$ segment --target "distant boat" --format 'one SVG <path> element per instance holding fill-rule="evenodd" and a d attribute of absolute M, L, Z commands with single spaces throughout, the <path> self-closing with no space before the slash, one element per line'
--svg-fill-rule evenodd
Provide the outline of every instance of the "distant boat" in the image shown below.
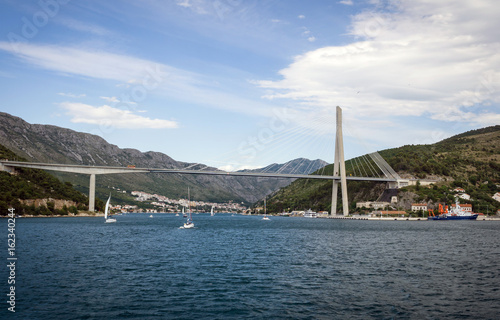
<path fill-rule="evenodd" d="M 186 222 L 181 228 L 186 229 L 194 228 L 194 224 L 192 218 L 192 216 L 190 208 L 190 199 L 189 186 L 188 188 L 188 218 Z"/>
<path fill-rule="evenodd" d="M 116 222 L 116 219 L 112 218 L 108 218 L 109 205 L 111 197 L 111 193 L 106 203 L 105 208 L 105 223 L 112 223 Z"/>
<path fill-rule="evenodd" d="M 185 213 L 184 206 L 182 209 L 182 214 L 184 218 L 187 218 L 187 214 Z"/>
<path fill-rule="evenodd" d="M 212 206 L 211 211 L 211 216 L 214 216 L 214 206 Z"/>
<path fill-rule="evenodd" d="M 310 209 L 309 208 L 306 212 L 305 210 L 304 217 L 309 218 L 317 218 L 317 213 L 313 211 Z"/>
<path fill-rule="evenodd" d="M 151 218 L 153 218 L 153 215 L 148 216 Z"/>
<path fill-rule="evenodd" d="M 268 216 L 267 218 L 267 212 L 266 199 L 264 199 L 264 218 L 263 216 L 262 220 L 270 220 Z"/>

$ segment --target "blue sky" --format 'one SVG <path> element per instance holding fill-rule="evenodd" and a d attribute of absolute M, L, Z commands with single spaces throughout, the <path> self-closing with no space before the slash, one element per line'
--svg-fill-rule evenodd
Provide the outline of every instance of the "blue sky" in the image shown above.
<path fill-rule="evenodd" d="M 494 0 L 461 1 L 457 0 L 426 1 L 356 0 L 332 1 L 183 0 L 105 1 L 44 0 L 30 1 L 3 0 L 0 5 L 0 84 L 2 99 L 0 110 L 22 118 L 31 123 L 50 124 L 99 135 L 119 147 L 162 152 L 180 161 L 198 162 L 226 169 L 254 168 L 302 157 L 333 162 L 336 106 L 343 107 L 345 148 L 346 159 L 374 151 L 409 144 L 432 143 L 458 133 L 500 123 L 500 8 Z"/>

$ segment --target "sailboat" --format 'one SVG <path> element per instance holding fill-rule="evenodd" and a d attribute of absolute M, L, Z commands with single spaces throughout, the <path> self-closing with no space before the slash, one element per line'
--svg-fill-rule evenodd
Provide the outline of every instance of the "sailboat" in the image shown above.
<path fill-rule="evenodd" d="M 211 216 L 214 216 L 214 206 L 212 206 L 211 211 Z"/>
<path fill-rule="evenodd" d="M 182 214 L 185 219 L 187 216 L 185 212 L 184 207 L 182 209 Z"/>
<path fill-rule="evenodd" d="M 268 216 L 267 218 L 266 209 L 266 199 L 264 199 L 264 218 L 263 216 L 262 220 L 270 220 Z"/>
<path fill-rule="evenodd" d="M 111 197 L 111 193 L 106 203 L 105 208 L 105 223 L 112 223 L 116 222 L 116 219 L 112 218 L 108 218 L 109 205 Z"/>
<path fill-rule="evenodd" d="M 189 186 L 188 188 L 188 218 L 186 222 L 183 226 L 184 229 L 194 228 L 194 224 L 192 220 L 192 216 L 190 208 L 190 199 Z"/>

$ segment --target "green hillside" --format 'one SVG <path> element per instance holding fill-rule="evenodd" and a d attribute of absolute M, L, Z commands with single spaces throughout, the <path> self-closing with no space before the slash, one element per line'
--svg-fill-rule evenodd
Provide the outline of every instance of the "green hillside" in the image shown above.
<path fill-rule="evenodd" d="M 497 186 L 500 182 L 500 126 L 494 126 L 460 134 L 431 145 L 411 145 L 380 151 L 379 154 L 404 178 L 438 180 L 435 184 L 429 187 L 417 186 L 406 187 L 400 190 L 399 196 L 409 197 L 409 201 L 434 203 L 441 202 L 452 203 L 454 198 L 453 194 L 449 192 L 450 187 L 463 187 L 473 200 L 460 202 L 471 203 L 476 211 L 493 213 L 500 208 L 500 203 L 490 197 L 500 190 Z M 317 211 L 330 211 L 331 203 L 332 181 L 300 179 L 275 193 L 267 202 L 268 212 L 278 212 L 310 209 Z M 385 183 L 360 182 L 348 181 L 348 188 L 350 212 L 356 211 L 355 203 L 359 201 L 376 201 L 385 189 Z M 346 165 L 346 175 L 355 175 L 361 170 L 355 160 L 347 160 Z M 332 174 L 332 164 L 325 168 L 324 174 Z M 341 212 L 340 193 L 337 210 Z"/>
<path fill-rule="evenodd" d="M 0 171 L 0 215 L 6 216 L 8 212 L 8 208 L 16 208 L 16 214 L 46 215 L 59 214 L 64 215 L 70 212 L 76 213 L 76 210 L 87 210 L 88 198 L 80 192 L 74 189 L 71 183 L 67 182 L 63 183 L 57 178 L 42 170 L 19 168 L 14 176 L 4 171 Z M 74 207 L 69 207 L 56 209 L 53 202 L 49 201 L 46 206 L 36 207 L 22 204 L 20 200 L 26 200 L 28 199 L 49 199 L 68 200 L 74 202 Z M 24 161 L 24 160 L 2 145 L 0 145 L 0 159 L 19 160 Z M 103 206 L 102 201 L 98 205 Z"/>

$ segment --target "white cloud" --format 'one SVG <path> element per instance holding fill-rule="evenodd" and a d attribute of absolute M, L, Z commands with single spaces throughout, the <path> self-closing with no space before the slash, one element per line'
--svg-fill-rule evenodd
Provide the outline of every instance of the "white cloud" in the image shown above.
<path fill-rule="evenodd" d="M 98 125 L 117 128 L 136 129 L 152 129 L 177 128 L 179 124 L 174 121 L 158 119 L 152 119 L 134 114 L 131 111 L 118 109 L 105 105 L 99 107 L 95 107 L 90 105 L 79 103 L 64 102 L 59 105 L 66 110 L 67 114 L 71 117 L 71 122 L 76 123 L 85 123 Z"/>
<path fill-rule="evenodd" d="M 353 1 L 351 0 L 343 0 L 338 2 L 341 4 L 348 5 L 353 5 Z"/>
<path fill-rule="evenodd" d="M 301 19 L 305 19 L 305 15 L 299 15 L 298 18 Z"/>
<path fill-rule="evenodd" d="M 59 95 L 72 98 L 81 98 L 87 96 L 84 94 L 80 94 L 64 93 L 61 92 L 57 94 Z"/>
<path fill-rule="evenodd" d="M 292 64 L 279 72 L 283 79 L 276 81 L 260 81 L 260 86 L 269 90 L 265 97 L 271 99 L 290 99 L 302 110 L 318 114 L 335 112 L 331 109 L 338 105 L 343 107 L 346 114 L 354 119 L 389 119 L 396 121 L 394 116 L 411 117 L 421 116 L 442 121 L 456 121 L 482 125 L 491 124 L 493 118 L 498 123 L 500 96 L 500 34 L 495 31 L 500 29 L 500 7 L 493 1 L 482 0 L 477 2 L 444 0 L 437 2 L 420 1 L 390 2 L 392 6 L 388 11 L 368 10 L 354 16 L 350 31 L 357 41 L 346 45 L 325 47 L 297 56 Z"/>
<path fill-rule="evenodd" d="M 180 6 L 185 7 L 187 8 L 192 6 L 192 4 L 188 1 L 190 0 L 180 0 L 182 1 L 177 1 L 177 5 Z"/>
<path fill-rule="evenodd" d="M 116 97 L 112 96 L 114 97 L 109 97 L 101 96 L 100 98 L 107 101 L 111 103 L 117 103 L 121 101 Z"/>
<path fill-rule="evenodd" d="M 195 75 L 189 72 L 171 67 L 167 65 L 134 57 L 99 50 L 87 49 L 83 49 L 76 47 L 55 46 L 47 45 L 39 45 L 27 43 L 18 43 L 14 46 L 7 42 L 0 42 L 0 50 L 7 51 L 15 55 L 24 61 L 41 68 L 60 72 L 64 74 L 74 74 L 87 77 L 111 80 L 142 85 L 147 89 L 149 88 L 154 89 L 158 84 L 168 82 L 172 85 L 189 82 Z"/>
<path fill-rule="evenodd" d="M 176 68 L 163 64 L 134 57 L 103 51 L 73 47 L 38 45 L 26 43 L 19 43 L 16 49 L 7 42 L 0 42 L 0 50 L 8 51 L 22 60 L 37 67 L 57 72 L 63 75 L 73 75 L 105 80 L 119 81 L 119 86 L 125 90 L 125 94 L 130 100 L 125 104 L 135 104 L 143 101 L 150 91 L 155 90 L 155 94 L 200 104 L 204 106 L 255 115 L 270 114 L 270 106 L 260 101 L 245 98 L 231 92 L 222 85 L 215 82 L 213 78 L 208 78 L 200 74 Z M 234 84 L 234 79 L 226 80 L 230 87 Z"/>
<path fill-rule="evenodd" d="M 66 18 L 62 18 L 55 20 L 57 21 L 65 26 L 74 30 L 80 31 L 86 33 L 91 33 L 95 35 L 102 36 L 111 36 L 113 33 L 107 29 L 103 27 L 82 22 L 74 19 Z"/>
<path fill-rule="evenodd" d="M 316 37 L 312 35 L 311 36 L 311 31 L 307 28 L 306 27 L 302 27 L 302 28 L 304 31 L 302 32 L 302 36 L 306 36 L 308 41 L 311 42 L 312 42 L 316 41 Z"/>
<path fill-rule="evenodd" d="M 221 4 L 222 3 L 216 2 L 209 2 L 202 0 L 178 0 L 176 4 L 182 7 L 191 9 L 193 11 L 198 14 L 207 14 L 208 12 L 207 8 L 210 8 L 211 6 L 215 8 Z"/>
<path fill-rule="evenodd" d="M 244 170 L 253 170 L 258 169 L 263 167 L 265 166 L 257 166 L 243 165 L 239 164 L 237 165 L 233 164 L 229 164 L 227 165 L 226 165 L 218 167 L 219 170 L 222 170 L 228 172 L 232 172 Z"/>

